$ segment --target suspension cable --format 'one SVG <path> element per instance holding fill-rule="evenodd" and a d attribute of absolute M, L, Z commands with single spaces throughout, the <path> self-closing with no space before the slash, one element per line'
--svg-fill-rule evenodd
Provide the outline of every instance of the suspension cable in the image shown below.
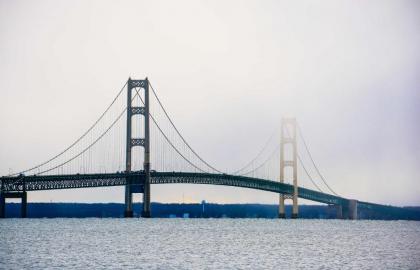
<path fill-rule="evenodd" d="M 182 154 L 175 146 L 163 131 L 151 113 L 149 111 L 149 115 L 152 120 L 160 132 L 164 137 L 165 139 L 176 152 L 188 163 L 196 169 L 202 172 L 208 172 L 204 170 L 203 170 L 193 163 Z M 143 104 L 144 106 L 145 104 L 137 89 L 135 89 L 136 91 L 136 96 L 138 96 Z"/>
<path fill-rule="evenodd" d="M 299 134 L 304 144 L 306 151 L 308 154 L 313 165 L 321 179 L 329 190 L 334 194 L 337 196 L 339 196 L 328 184 L 324 177 L 323 176 L 320 172 L 316 164 L 315 163 L 313 158 L 310 152 L 307 144 L 304 138 L 299 124 L 297 122 L 297 126 L 298 128 Z"/>
<path fill-rule="evenodd" d="M 59 153 L 53 157 L 33 167 L 14 174 L 10 174 L 7 176 L 14 176 L 18 175 L 37 169 L 46 164 L 56 159 L 65 153 L 84 138 L 98 123 L 105 115 L 109 110 L 121 94 L 127 84 L 127 82 L 126 82 L 111 103 L 95 122 L 94 122 L 92 126 L 75 141 L 70 145 Z"/>
<path fill-rule="evenodd" d="M 76 155 L 74 156 L 70 159 L 54 167 L 47 170 L 42 171 L 37 174 L 42 174 L 53 170 L 65 165 L 80 156 L 96 144 L 100 139 L 106 135 L 109 130 L 115 125 L 124 114 L 126 112 L 127 108 L 126 106 L 117 118 L 99 137 L 83 150 Z M 136 96 L 135 96 L 130 100 L 133 101 Z"/>
<path fill-rule="evenodd" d="M 299 155 L 297 153 L 297 157 L 301 165 L 304 170 L 304 171 L 309 178 L 312 183 L 318 190 L 318 191 L 323 192 L 323 191 L 316 183 L 304 165 Z"/>
<path fill-rule="evenodd" d="M 185 144 L 197 158 L 210 168 L 215 171 L 219 173 L 223 173 L 223 172 L 217 169 L 204 160 L 188 143 L 177 128 L 168 114 L 156 93 L 152 85 L 149 80 L 149 84 L 151 88 L 153 93 L 157 100 L 164 113 L 168 119 L 172 126 Z"/>
<path fill-rule="evenodd" d="M 74 156 L 70 159 L 56 166 L 46 170 L 39 172 L 39 174 L 42 174 L 48 172 L 65 165 L 70 162 L 72 161 L 84 153 L 92 147 L 114 126 L 127 110 L 127 107 L 125 107 L 125 108 L 113 123 L 109 126 L 107 130 L 103 133 L 94 141 L 88 146 L 83 150 L 76 155 Z"/>
<path fill-rule="evenodd" d="M 249 162 L 244 166 L 238 170 L 233 172 L 232 174 L 237 174 L 239 173 L 250 166 L 252 164 L 259 158 L 268 146 L 274 136 L 276 132 L 276 130 L 275 130 L 266 142 L 265 144 L 258 154 Z"/>
<path fill-rule="evenodd" d="M 268 157 L 264 162 L 257 167 L 245 173 L 239 175 L 242 176 L 249 175 L 249 174 L 254 172 L 255 171 L 259 169 L 267 163 L 274 155 L 279 149 L 280 147 L 280 143 Z"/>

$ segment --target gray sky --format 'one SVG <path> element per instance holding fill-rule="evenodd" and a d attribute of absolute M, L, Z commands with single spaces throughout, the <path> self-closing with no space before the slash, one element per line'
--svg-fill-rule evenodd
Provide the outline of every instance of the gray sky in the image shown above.
<path fill-rule="evenodd" d="M 229 170 L 239 167 L 253 157 L 280 122 L 281 116 L 296 116 L 316 161 L 332 187 L 341 195 L 362 200 L 399 205 L 420 205 L 420 128 L 418 122 L 420 111 L 420 5 L 418 1 L 149 1 L 0 1 L 0 174 L 29 167 L 55 154 L 75 139 L 91 125 L 105 108 L 128 77 L 139 78 L 149 77 L 180 130 L 199 153 L 212 163 Z M 212 202 L 235 203 L 252 202 L 277 203 L 277 195 L 259 191 L 211 186 L 170 185 L 153 187 L 152 201 L 176 202 L 184 200 L 196 202 L 205 199 Z M 29 195 L 29 201 L 69 201 L 90 202 L 123 201 L 123 188 L 108 188 L 62 191 L 34 192 Z"/>

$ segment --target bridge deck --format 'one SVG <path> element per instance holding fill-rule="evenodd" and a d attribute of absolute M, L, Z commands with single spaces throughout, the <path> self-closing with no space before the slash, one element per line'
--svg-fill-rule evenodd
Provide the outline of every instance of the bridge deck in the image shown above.
<path fill-rule="evenodd" d="M 88 174 L 58 175 L 20 176 L 16 177 L 4 177 L 0 178 L 1 186 L 1 190 L 5 192 L 32 191 L 62 189 L 97 187 L 122 186 L 127 184 L 127 181 L 133 184 L 142 184 L 144 181 L 144 175 L 142 171 L 128 173 Z M 291 185 L 268 180 L 233 175 L 223 174 L 196 173 L 182 172 L 159 172 L 151 171 L 151 184 L 201 184 L 230 186 L 255 189 L 282 194 L 293 194 L 293 186 Z M 300 187 L 298 191 L 299 197 L 310 200 L 328 204 L 341 204 L 348 199 Z"/>
<path fill-rule="evenodd" d="M 14 192 L 48 190 L 99 187 L 124 186 L 129 182 L 132 184 L 142 184 L 144 181 L 144 173 L 141 171 L 136 171 L 128 174 L 122 173 L 88 174 L 58 175 L 20 176 L 14 177 L 0 177 L 0 187 L 2 192 L 12 193 Z M 262 179 L 234 175 L 222 174 L 196 173 L 184 172 L 161 172 L 151 171 L 151 184 L 196 184 L 219 185 L 248 188 L 289 195 L 293 194 L 293 186 L 288 184 Z M 332 204 L 344 206 L 348 204 L 349 199 L 299 187 L 297 195 L 301 198 L 327 204 Z M 377 211 L 402 210 L 402 207 L 397 207 L 366 202 L 358 201 L 358 207 L 370 210 Z"/>

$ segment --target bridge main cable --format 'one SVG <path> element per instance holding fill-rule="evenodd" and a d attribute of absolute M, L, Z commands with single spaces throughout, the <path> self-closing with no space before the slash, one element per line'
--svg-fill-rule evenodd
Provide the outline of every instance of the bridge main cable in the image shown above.
<path fill-rule="evenodd" d="M 238 174 L 240 176 L 246 176 L 256 171 L 261 168 L 272 159 L 277 152 L 280 148 L 280 144 L 278 144 L 276 148 L 271 153 L 265 161 L 263 162 L 258 166 L 253 169 L 250 170 L 244 173 Z M 244 168 L 246 168 L 245 166 Z"/>
<path fill-rule="evenodd" d="M 56 159 L 65 153 L 82 140 L 103 118 L 113 105 L 121 94 L 125 88 L 127 84 L 127 82 L 126 82 L 111 103 L 95 122 L 94 122 L 92 126 L 70 145 L 59 153 L 47 160 L 31 168 L 21 171 L 17 173 L 10 174 L 7 176 L 15 176 L 26 173 L 27 172 L 35 170 L 43 166 Z"/>
<path fill-rule="evenodd" d="M 233 174 L 236 175 L 234 174 L 245 175 L 242 173 L 241 172 L 243 171 L 254 163 L 264 152 L 267 148 L 275 134 L 276 134 L 276 130 L 275 130 L 266 142 L 265 144 L 254 158 L 249 161 L 246 165 L 237 170 L 231 173 Z M 248 173 L 244 173 L 246 174 Z"/>
<path fill-rule="evenodd" d="M 173 122 L 171 118 L 164 107 L 151 83 L 149 80 L 149 84 L 152 90 L 152 92 L 159 104 L 170 123 L 176 132 L 180 137 L 185 144 L 197 158 L 201 161 L 207 166 L 213 170 L 219 173 L 224 173 L 211 165 L 202 158 L 189 144 L 182 135 L 178 129 Z M 159 129 L 162 133 L 163 135 L 163 132 L 159 127 L 156 122 L 152 117 L 153 120 L 158 127 Z"/>
<path fill-rule="evenodd" d="M 117 119 L 113 121 L 111 125 L 96 139 L 84 149 L 80 152 L 68 160 L 60 164 L 46 170 L 40 172 L 37 174 L 42 174 L 53 170 L 63 166 L 72 161 L 83 154 L 84 153 L 96 144 L 99 140 L 105 136 L 108 132 L 118 121 L 123 116 L 127 109 L 127 106 L 120 114 L 117 118 Z"/>
<path fill-rule="evenodd" d="M 334 195 L 339 196 L 328 184 L 324 177 L 320 172 L 310 152 L 307 144 L 303 136 L 302 131 L 300 127 L 299 122 L 297 125 L 299 133 L 300 136 L 303 142 L 307 153 L 317 173 L 318 174 L 325 185 Z"/>
<path fill-rule="evenodd" d="M 126 106 L 118 116 L 104 132 L 99 136 L 91 143 L 80 152 L 64 162 L 61 163 L 51 168 L 38 172 L 38 175 L 46 173 L 63 166 L 74 160 L 83 154 L 91 148 L 107 134 L 112 128 L 121 118 L 123 116 L 127 109 L 127 107 Z M 134 100 L 135 96 L 131 99 Z M 113 102 L 115 102 L 115 98 Z"/>
<path fill-rule="evenodd" d="M 149 111 L 149 115 L 152 120 L 160 132 L 164 137 L 165 139 L 176 152 L 188 163 L 196 169 L 202 172 L 207 172 L 207 171 L 202 169 L 196 165 L 182 154 L 179 150 L 171 141 L 168 137 L 163 131 L 151 113 Z M 136 94 L 140 99 L 143 105 L 145 104 L 137 89 L 136 90 Z M 150 83 L 149 84 L 150 86 Z"/>

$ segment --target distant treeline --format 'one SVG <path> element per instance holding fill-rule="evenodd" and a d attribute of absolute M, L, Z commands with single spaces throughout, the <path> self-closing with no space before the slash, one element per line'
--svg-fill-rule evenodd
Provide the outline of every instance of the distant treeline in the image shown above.
<path fill-rule="evenodd" d="M 254 204 L 222 204 L 204 203 L 200 204 L 152 203 L 151 207 L 153 217 L 163 218 L 174 217 L 205 218 L 277 218 L 278 209 L 278 205 Z M 95 203 L 91 204 L 83 203 L 28 203 L 27 214 L 28 218 L 56 218 L 63 217 L 74 218 L 97 217 L 122 217 L 124 209 L 124 205 L 115 203 Z M 420 220 L 420 207 L 404 207 L 402 208 L 394 208 L 381 212 L 370 212 L 366 210 L 360 209 L 358 214 L 360 219 L 401 220 Z M 336 213 L 333 207 L 322 205 L 299 205 L 299 217 L 309 219 L 330 219 L 336 217 Z M 20 217 L 20 203 L 6 203 L 6 217 Z M 139 216 L 141 209 L 141 204 L 134 204 L 134 208 L 135 216 Z M 289 218 L 291 214 L 291 205 L 286 205 L 286 214 Z"/>

